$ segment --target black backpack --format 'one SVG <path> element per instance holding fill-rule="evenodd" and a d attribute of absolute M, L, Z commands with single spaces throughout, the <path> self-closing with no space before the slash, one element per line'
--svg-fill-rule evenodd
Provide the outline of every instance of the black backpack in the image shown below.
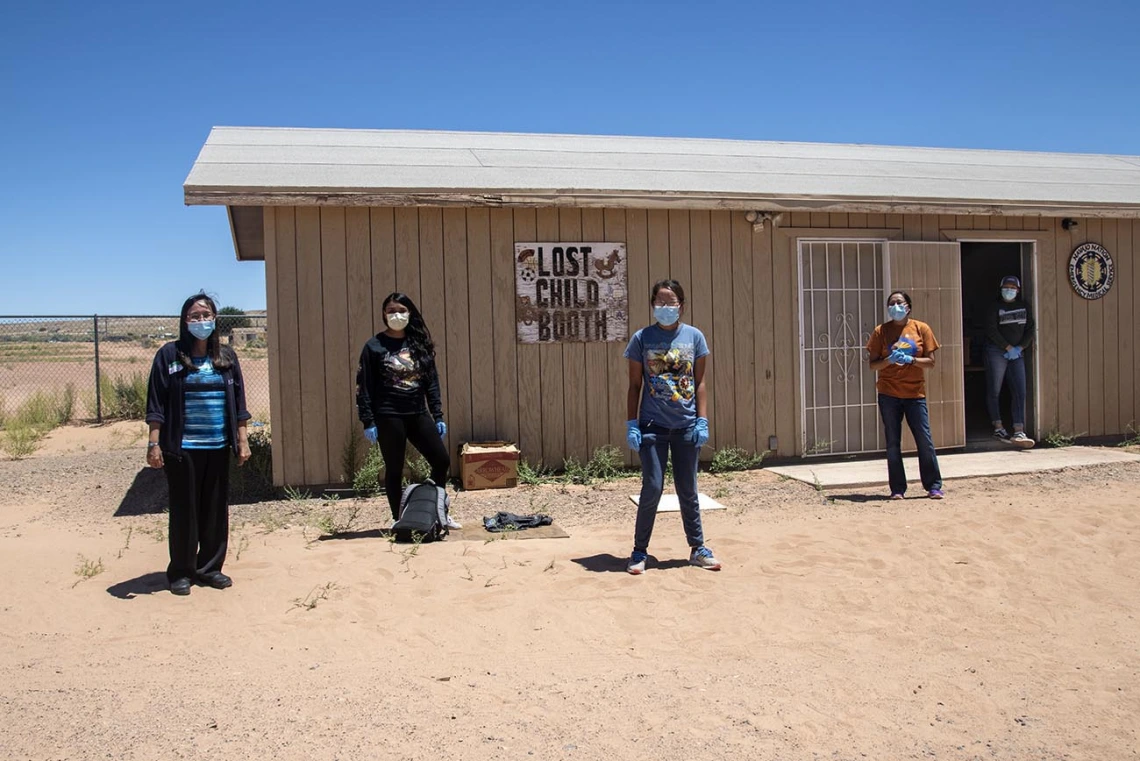
<path fill-rule="evenodd" d="M 403 492 L 400 505 L 400 517 L 392 526 L 391 531 L 397 542 L 428 542 L 440 540 L 448 534 L 448 514 L 450 499 L 446 492 L 445 488 L 437 485 L 429 479 L 423 483 L 409 485 Z"/>

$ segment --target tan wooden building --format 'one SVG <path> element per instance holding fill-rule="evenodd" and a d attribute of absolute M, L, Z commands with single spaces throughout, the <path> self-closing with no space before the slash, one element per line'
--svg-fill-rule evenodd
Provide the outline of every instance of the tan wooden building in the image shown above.
<path fill-rule="evenodd" d="M 185 203 L 227 206 L 238 259 L 266 261 L 275 483 L 323 485 L 345 480 L 343 455 L 348 437 L 361 435 L 354 410 L 354 372 L 361 346 L 380 326 L 380 301 L 395 289 L 417 301 L 437 342 L 450 451 L 467 440 L 507 439 L 518 443 L 526 459 L 554 466 L 624 440 L 626 381 L 625 341 L 533 344 L 518 342 L 515 243 L 535 241 L 601 241 L 626 244 L 629 333 L 649 322 L 648 288 L 657 278 L 674 277 L 688 288 L 687 320 L 704 331 L 711 347 L 708 384 L 712 450 L 728 446 L 800 457 L 879 451 L 883 442 L 873 385 L 862 347 L 884 315 L 885 294 L 896 288 L 914 297 L 914 316 L 930 323 L 942 344 L 927 390 L 936 445 L 955 449 L 989 437 L 982 385 L 980 315 L 1005 273 L 1021 275 L 1038 324 L 1037 342 L 1030 354 L 1029 431 L 1101 436 L 1121 434 L 1140 416 L 1140 267 L 1140 157 L 678 139 L 434 132 L 215 128 L 185 182 Z"/>

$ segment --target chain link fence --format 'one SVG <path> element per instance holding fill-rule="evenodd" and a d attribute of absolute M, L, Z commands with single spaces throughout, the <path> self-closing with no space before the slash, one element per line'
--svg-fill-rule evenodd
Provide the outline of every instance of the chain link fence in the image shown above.
<path fill-rule="evenodd" d="M 178 315 L 124 316 L 92 315 L 60 316 L 0 316 L 0 422 L 49 402 L 66 420 L 101 422 L 114 419 L 142 419 L 145 413 L 146 386 L 153 357 L 162 344 L 177 338 L 179 323 Z M 223 339 L 237 352 L 246 384 L 247 406 L 255 421 L 268 423 L 270 414 L 266 315 L 218 315 L 218 329 Z"/>

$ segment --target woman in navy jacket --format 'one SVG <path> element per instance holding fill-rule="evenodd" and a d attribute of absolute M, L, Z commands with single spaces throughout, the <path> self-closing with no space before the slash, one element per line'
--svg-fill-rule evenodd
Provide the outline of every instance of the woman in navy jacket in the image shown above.
<path fill-rule="evenodd" d="M 243 464 L 250 456 L 246 425 L 251 416 L 246 408 L 243 377 L 237 358 L 231 349 L 221 346 L 216 329 L 216 303 L 202 292 L 187 299 L 181 310 L 179 339 L 158 349 L 149 377 L 146 419 L 150 427 L 146 462 L 152 468 L 164 468 L 169 488 L 169 540 L 170 562 L 166 573 L 174 595 L 188 595 L 194 582 L 220 589 L 232 586 L 232 580 L 222 572 L 228 541 L 228 496 L 230 452 Z"/>

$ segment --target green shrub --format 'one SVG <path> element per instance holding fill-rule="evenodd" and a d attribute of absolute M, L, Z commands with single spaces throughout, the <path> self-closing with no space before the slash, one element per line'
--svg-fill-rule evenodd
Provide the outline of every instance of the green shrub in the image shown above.
<path fill-rule="evenodd" d="M 379 447 L 370 445 L 365 455 L 363 464 L 356 471 L 353 477 L 353 488 L 361 495 L 371 496 L 377 494 L 380 490 L 383 477 L 384 466 Z"/>
<path fill-rule="evenodd" d="M 113 419 L 140 420 L 145 418 L 148 386 L 148 374 L 145 370 L 125 375 L 119 375 L 112 378 L 107 375 L 100 376 L 100 386 L 103 417 Z"/>
<path fill-rule="evenodd" d="M 244 465 L 238 467 L 236 458 L 231 458 L 230 475 L 230 494 L 243 499 L 250 500 L 269 496 L 273 491 L 272 454 L 272 443 L 271 432 L 268 426 L 250 428 L 247 438 L 247 442 L 251 451 L 250 457 Z"/>
<path fill-rule="evenodd" d="M 431 472 L 430 466 L 426 460 L 417 453 L 416 453 L 406 459 L 407 464 L 406 467 L 408 473 L 408 477 L 404 479 L 404 484 L 413 483 L 422 483 L 430 478 Z"/>
<path fill-rule="evenodd" d="M 575 457 L 565 458 L 563 465 L 563 471 L 562 480 L 566 483 L 584 485 L 588 484 L 592 481 L 588 465 L 588 463 L 579 462 Z"/>
<path fill-rule="evenodd" d="M 600 481 L 611 481 L 623 476 L 626 469 L 622 454 L 617 447 L 609 445 L 596 449 L 587 465 L 587 469 L 591 477 Z"/>
<path fill-rule="evenodd" d="M 518 474 L 520 483 L 528 485 L 536 485 L 550 482 L 554 478 L 553 473 L 550 469 L 539 466 L 538 467 L 532 466 L 529 462 L 524 459 L 520 459 L 518 466 Z"/>
<path fill-rule="evenodd" d="M 595 450 L 592 457 L 586 463 L 580 463 L 577 459 L 572 457 L 564 460 L 562 481 L 566 483 L 588 485 L 597 482 L 607 482 L 623 477 L 625 470 L 625 465 L 620 451 L 615 447 L 606 445 Z"/>
<path fill-rule="evenodd" d="M 11 416 L 5 421 L 6 427 L 12 428 L 31 429 L 42 435 L 70 420 L 73 413 L 75 398 L 75 392 L 73 384 L 68 384 L 64 391 L 55 393 L 38 391 L 23 402 Z"/>
<path fill-rule="evenodd" d="M 753 454 L 741 448 L 725 447 L 716 451 L 709 466 L 709 472 L 719 473 L 752 469 L 760 466 L 767 452 Z"/>
<path fill-rule="evenodd" d="M 1044 438 L 1046 445 L 1052 448 L 1062 448 L 1069 447 L 1074 445 L 1078 437 L 1085 434 L 1069 434 L 1056 429 L 1047 433 Z"/>
<path fill-rule="evenodd" d="M 0 447 L 14 460 L 22 459 L 30 455 L 40 448 L 42 439 L 44 434 L 34 428 L 18 427 L 9 426 L 0 437 Z"/>

